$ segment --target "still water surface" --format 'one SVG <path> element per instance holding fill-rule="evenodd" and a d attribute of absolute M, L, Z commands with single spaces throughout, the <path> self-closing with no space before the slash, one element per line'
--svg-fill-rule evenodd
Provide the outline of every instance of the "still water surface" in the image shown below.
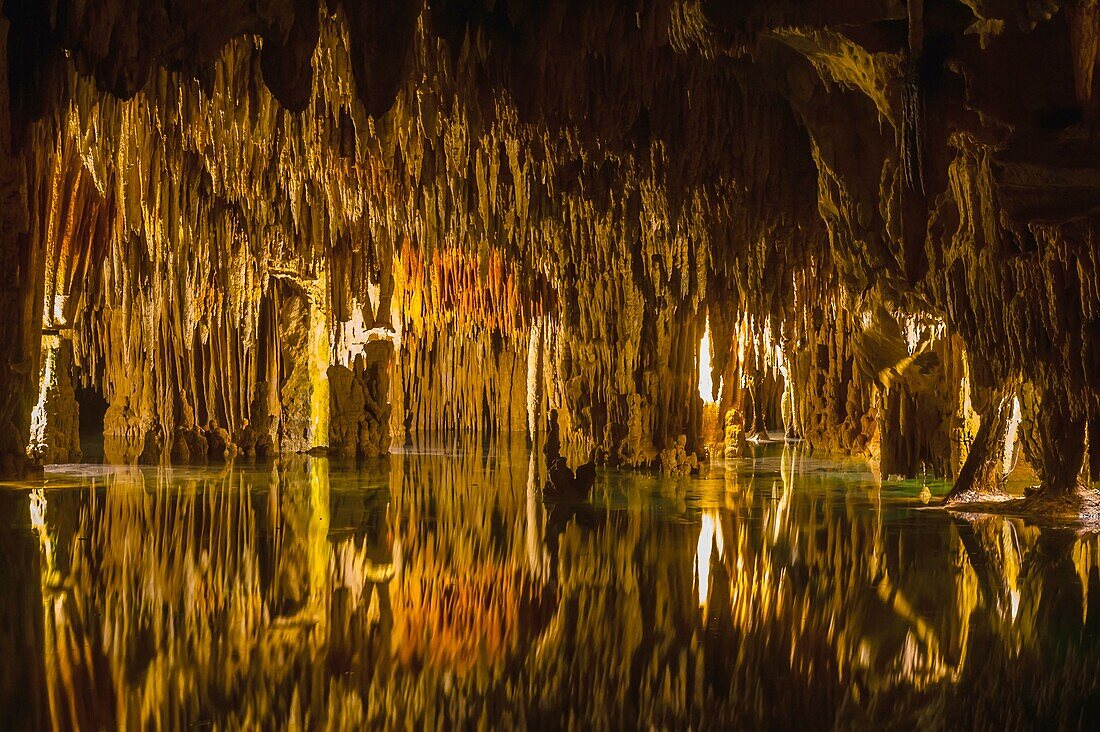
<path fill-rule="evenodd" d="M 0 486 L 0 707 L 5 729 L 362 728 L 484 726 L 499 728 L 828 728 L 1087 727 L 1100 715 L 1100 543 L 1094 538 L 994 517 L 964 519 L 921 507 L 914 486 L 876 488 L 861 464 L 812 461 L 790 446 L 681 479 L 606 471 L 589 501 L 566 505 L 542 500 L 539 467 L 520 443 L 478 451 L 412 451 L 358 467 L 305 456 L 275 465 L 158 469 L 60 466 L 36 484 Z"/>

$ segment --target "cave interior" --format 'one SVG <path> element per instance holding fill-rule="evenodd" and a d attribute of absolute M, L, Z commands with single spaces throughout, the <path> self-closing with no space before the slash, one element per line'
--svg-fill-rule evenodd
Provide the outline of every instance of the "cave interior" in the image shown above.
<path fill-rule="evenodd" d="M 1008 473 L 1022 470 L 1036 486 L 1026 500 L 1090 505 L 1100 473 L 1100 74 L 1100 6 L 1084 0 L 761 0 L 727 3 L 716 0 L 263 0 L 4 0 L 0 31 L 0 473 L 10 479 L 99 450 L 109 462 L 158 464 L 307 452 L 372 459 L 417 438 L 526 433 L 537 443 L 552 416 L 556 438 L 602 465 L 685 474 L 707 459 L 739 457 L 756 438 L 796 437 L 816 452 L 864 457 L 882 478 L 932 476 L 954 482 L 948 501 L 1002 495 Z"/>

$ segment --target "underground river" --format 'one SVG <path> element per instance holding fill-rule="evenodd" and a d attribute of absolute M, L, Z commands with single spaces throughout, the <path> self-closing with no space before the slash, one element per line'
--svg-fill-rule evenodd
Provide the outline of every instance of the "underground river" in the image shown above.
<path fill-rule="evenodd" d="M 601 471 L 589 499 L 553 501 L 542 496 L 545 473 L 523 442 L 496 441 L 479 448 L 412 448 L 360 464 L 302 456 L 271 463 L 165 468 L 64 465 L 47 468 L 43 479 L 0 487 L 1 652 L 20 663 L 2 666 L 0 692 L 12 728 L 285 728 L 491 726 L 670 728 L 1081 727 L 1097 713 L 1096 679 L 1100 678 L 1100 540 L 1007 517 L 953 515 L 922 502 L 920 480 L 876 485 L 863 463 L 813 459 L 795 444 L 756 447 L 750 457 L 711 464 L 697 476 L 670 478 L 634 472 Z M 949 483 L 932 483 L 933 498 L 947 492 Z"/>

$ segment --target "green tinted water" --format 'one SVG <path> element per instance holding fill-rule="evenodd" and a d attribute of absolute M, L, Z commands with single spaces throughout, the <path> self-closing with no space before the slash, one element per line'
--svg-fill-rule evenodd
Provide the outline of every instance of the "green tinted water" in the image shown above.
<path fill-rule="evenodd" d="M 35 484 L 0 487 L 0 651 L 0 709 L 7 728 L 339 728 L 449 726 L 469 722 L 491 727 L 854 728 L 1086 726 L 1098 711 L 1100 596 L 1097 539 L 1000 518 L 961 519 L 923 507 L 912 484 L 876 488 L 862 464 L 810 460 L 791 447 L 680 479 L 604 471 L 590 500 L 569 505 L 544 502 L 538 489 L 541 471 L 521 444 L 490 446 L 485 452 L 423 451 L 357 467 L 312 457 L 283 460 L 279 465 L 162 469 L 63 466 Z"/>

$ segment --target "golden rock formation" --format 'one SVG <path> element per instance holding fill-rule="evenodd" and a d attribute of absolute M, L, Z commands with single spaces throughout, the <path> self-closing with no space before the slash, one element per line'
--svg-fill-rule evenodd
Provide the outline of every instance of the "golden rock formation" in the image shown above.
<path fill-rule="evenodd" d="M 537 431 L 546 409 L 558 409 L 564 435 L 613 464 L 681 470 L 703 455 L 702 400 L 697 396 L 699 342 L 709 323 L 718 415 L 730 449 L 779 426 L 821 449 L 866 455 L 886 474 L 957 476 L 978 441 L 959 493 L 1001 485 L 1007 403 L 1022 401 L 1021 451 L 1050 496 L 1100 476 L 1100 279 L 1094 234 L 1100 179 L 1095 133 L 1098 15 L 1090 2 L 718 2 L 666 0 L 639 3 L 316 0 L 205 3 L 122 0 L 8 0 L 0 28 L 5 48 L 0 98 L 0 340 L 10 345 L 0 364 L 0 454 L 6 474 L 24 471 L 34 405 L 47 404 L 46 423 L 66 416 L 36 385 L 52 361 L 39 333 L 72 345 L 72 379 L 108 401 L 103 427 L 110 456 L 125 461 L 200 455 L 199 432 L 240 435 L 284 451 L 384 452 L 386 443 L 425 433 Z M 38 425 L 35 441 L 68 439 L 69 428 Z M 390 343 L 392 355 L 364 354 L 374 341 Z M 51 444 L 34 449 L 44 460 L 65 450 Z"/>

